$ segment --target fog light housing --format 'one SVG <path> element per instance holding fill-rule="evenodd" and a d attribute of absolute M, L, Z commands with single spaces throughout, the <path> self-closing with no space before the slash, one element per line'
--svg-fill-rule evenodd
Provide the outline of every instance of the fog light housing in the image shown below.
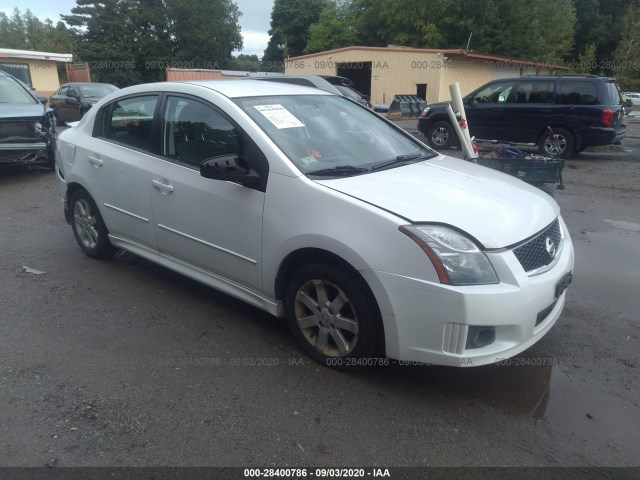
<path fill-rule="evenodd" d="M 465 350 L 481 348 L 491 344 L 495 341 L 495 327 L 481 326 L 468 326 L 467 340 L 465 346 Z"/>

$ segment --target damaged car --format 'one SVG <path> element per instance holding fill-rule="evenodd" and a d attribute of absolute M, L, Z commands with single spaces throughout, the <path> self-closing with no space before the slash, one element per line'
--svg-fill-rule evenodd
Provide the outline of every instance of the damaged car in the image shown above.
<path fill-rule="evenodd" d="M 35 94 L 19 81 L 10 75 L 0 71 L 0 164 L 43 164 L 52 167 L 54 163 L 54 158 L 56 135 L 54 113 L 44 105 Z"/>

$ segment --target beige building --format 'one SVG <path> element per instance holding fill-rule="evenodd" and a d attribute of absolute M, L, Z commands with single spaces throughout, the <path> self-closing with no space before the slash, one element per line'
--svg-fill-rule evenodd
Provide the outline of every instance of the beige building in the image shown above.
<path fill-rule="evenodd" d="M 429 103 L 450 100 L 449 85 L 456 82 L 460 83 L 462 94 L 466 95 L 478 87 L 491 80 L 533 74 L 552 74 L 560 70 L 569 70 L 569 67 L 508 58 L 462 50 L 449 50 L 419 49 L 404 47 L 358 47 L 354 46 L 291 58 L 285 60 L 285 74 L 298 74 L 339 75 L 353 80 L 354 88 L 371 97 L 371 104 L 388 104 L 392 102 L 395 95 L 417 95 Z"/>
<path fill-rule="evenodd" d="M 8 49 L 0 48 L 0 70 L 10 74 L 27 84 L 34 87 L 37 92 L 43 95 L 49 96 L 59 88 L 60 83 L 57 66 L 59 62 L 68 63 L 72 61 L 72 54 L 65 54 L 31 51 Z"/>

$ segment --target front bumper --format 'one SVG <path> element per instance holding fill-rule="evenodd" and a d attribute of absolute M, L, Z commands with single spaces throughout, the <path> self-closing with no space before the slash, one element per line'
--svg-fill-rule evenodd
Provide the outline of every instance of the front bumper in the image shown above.
<path fill-rule="evenodd" d="M 48 145 L 44 142 L 23 142 L 19 143 L 0 143 L 0 164 L 33 163 L 46 162 L 48 159 Z"/>
<path fill-rule="evenodd" d="M 388 273 L 371 271 L 361 272 L 372 288 L 378 300 L 384 323 L 387 356 L 399 360 L 453 366 L 476 366 L 494 363 L 518 354 L 540 340 L 558 320 L 565 302 L 565 293 L 556 289 L 573 269 L 574 255 L 570 238 L 567 234 L 562 250 L 553 269 L 539 275 L 529 276 L 522 268 L 512 251 L 487 254 L 502 281 L 494 285 L 466 286 L 450 286 Z M 467 341 L 470 326 L 494 327 L 496 339 L 488 345 L 478 348 L 468 348 Z"/>

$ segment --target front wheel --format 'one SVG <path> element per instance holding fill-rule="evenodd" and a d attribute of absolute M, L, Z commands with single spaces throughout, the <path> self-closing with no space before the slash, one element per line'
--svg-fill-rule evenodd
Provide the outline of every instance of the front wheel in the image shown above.
<path fill-rule="evenodd" d="M 72 229 L 77 242 L 86 255 L 93 258 L 105 258 L 114 254 L 116 250 L 109 241 L 108 232 L 100 213 L 94 201 L 86 191 L 82 190 L 78 190 L 71 197 L 69 206 L 72 213 Z"/>
<path fill-rule="evenodd" d="M 539 149 L 542 154 L 557 157 L 564 159 L 568 158 L 574 152 L 575 142 L 572 134 L 564 128 L 553 128 L 553 134 L 548 130 L 543 134 L 539 141 Z"/>
<path fill-rule="evenodd" d="M 444 121 L 440 121 L 435 123 L 428 129 L 427 138 L 430 146 L 436 150 L 452 148 L 455 136 L 455 132 L 453 126 L 448 122 Z"/>
<path fill-rule="evenodd" d="M 378 352 L 379 341 L 381 337 L 379 315 L 372 296 L 367 290 L 363 280 L 332 266 L 316 264 L 301 267 L 293 276 L 289 284 L 285 300 L 285 310 L 291 331 L 304 352 L 317 362 L 330 367 L 343 367 L 359 364 L 354 360 L 374 357 Z"/>

